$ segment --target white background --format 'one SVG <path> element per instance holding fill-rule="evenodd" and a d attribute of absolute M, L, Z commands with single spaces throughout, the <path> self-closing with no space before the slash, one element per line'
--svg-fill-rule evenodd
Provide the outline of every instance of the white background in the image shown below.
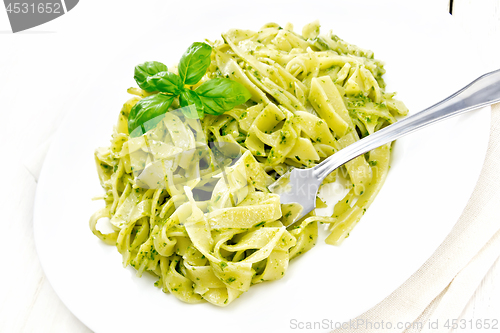
<path fill-rule="evenodd" d="M 0 122 L 3 126 L 0 132 L 0 173 L 2 177 L 0 194 L 1 218 L 0 251 L 2 255 L 0 281 L 0 332 L 89 332 L 87 328 L 66 309 L 48 283 L 39 264 L 34 245 L 32 229 L 32 209 L 40 161 L 43 157 L 51 137 L 79 94 L 84 94 L 86 88 L 98 75 L 101 81 L 108 67 L 113 65 L 113 60 L 127 56 L 127 49 L 135 46 L 143 31 L 156 28 L 171 15 L 186 15 L 186 25 L 173 33 L 181 33 L 183 29 L 189 29 L 190 16 L 186 13 L 171 12 L 171 7 L 167 1 L 107 1 L 83 0 L 67 14 L 53 21 L 18 34 L 12 35 L 5 10 L 0 10 Z M 471 48 L 494 52 L 500 57 L 500 0 L 453 0 L 453 14 L 465 33 L 476 37 L 476 43 L 464 46 L 464 52 Z M 500 312 L 500 266 L 498 262 L 488 274 L 463 313 L 464 318 L 476 318 L 480 319 L 497 317 Z M 426 0 L 422 1 L 407 1 L 409 11 L 417 7 L 426 11 L 431 15 L 448 12 L 450 3 L 446 0 Z M 133 51 L 138 62 L 157 58 L 145 48 Z M 248 2 L 235 2 L 235 6 L 246 6 Z M 197 2 L 193 1 L 187 7 L 195 9 Z M 496 43 L 483 43 L 485 39 Z"/>

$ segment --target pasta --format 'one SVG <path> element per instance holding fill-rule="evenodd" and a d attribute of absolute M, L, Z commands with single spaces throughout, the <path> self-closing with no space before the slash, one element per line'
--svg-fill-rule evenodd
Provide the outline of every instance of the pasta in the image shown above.
<path fill-rule="evenodd" d="M 326 178 L 323 185 L 342 179 L 350 185 L 347 195 L 335 205 L 331 216 L 316 216 L 314 211 L 294 224 L 294 217 L 299 213 L 296 205 L 281 205 L 279 196 L 266 189 L 279 176 L 294 167 L 312 167 L 337 151 L 395 121 L 395 116 L 406 115 L 408 109 L 390 93 L 385 92 L 383 64 L 374 58 L 373 53 L 348 43 L 332 34 L 320 35 L 320 24 L 316 21 L 304 26 L 301 36 L 294 32 L 292 25 L 267 24 L 258 32 L 234 29 L 222 34 L 222 40 L 211 43 L 213 49 L 207 73 L 192 89 L 210 79 L 222 77 L 238 82 L 251 93 L 250 100 L 220 115 L 207 115 L 200 119 L 187 118 L 185 109 L 176 97 L 166 113 L 138 136 L 131 136 L 127 126 L 128 117 L 135 104 L 152 93 L 136 88 L 128 89 L 134 96 L 124 104 L 113 132 L 110 147 L 96 149 L 95 158 L 100 182 L 105 191 L 105 207 L 97 211 L 90 219 L 90 227 L 93 233 L 107 244 L 115 245 L 123 257 L 123 265 L 135 267 L 138 277 L 145 272 L 158 276 L 156 286 L 187 303 L 208 302 L 218 306 L 226 306 L 255 284 L 283 278 L 290 260 L 312 248 L 318 238 L 318 222 L 328 226 L 330 233 L 325 242 L 339 245 L 349 234 L 380 190 L 389 169 L 390 145 L 385 145 L 347 163 Z M 102 232 L 102 218 L 108 218 L 112 232 Z M 325 204 L 318 198 L 318 208 Z"/>

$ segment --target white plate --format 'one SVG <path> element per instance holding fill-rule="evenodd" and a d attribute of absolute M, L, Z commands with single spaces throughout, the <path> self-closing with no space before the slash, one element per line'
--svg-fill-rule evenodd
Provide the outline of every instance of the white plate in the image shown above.
<path fill-rule="evenodd" d="M 151 59 L 173 64 L 192 41 L 218 38 L 219 33 L 233 27 L 256 29 L 268 21 L 293 22 L 299 32 L 303 24 L 319 18 L 324 30 L 331 29 L 347 41 L 374 50 L 376 57 L 386 62 L 388 91 L 396 90 L 413 113 L 438 101 L 481 74 L 480 69 L 465 67 L 459 41 L 447 16 L 424 19 L 414 12 L 396 7 L 381 7 L 366 0 L 354 3 L 319 3 L 308 1 L 308 7 L 290 0 L 286 5 L 251 2 L 239 17 L 234 6 L 224 2 L 211 3 L 212 7 L 198 3 L 179 5 L 171 10 L 180 14 L 190 6 L 197 9 L 186 23 L 184 15 L 172 15 L 162 23 L 164 30 L 143 35 L 140 49 L 130 48 L 122 61 L 111 64 L 105 76 L 114 77 L 88 91 L 68 116 L 58 132 L 46 159 L 38 185 L 34 218 L 36 246 L 45 272 L 56 292 L 72 312 L 93 330 L 98 332 L 179 331 L 230 332 L 236 329 L 240 332 L 285 332 L 294 329 L 293 322 L 330 321 L 334 324 L 359 315 L 387 296 L 417 270 L 441 243 L 460 215 L 473 189 L 483 162 L 489 134 L 489 108 L 446 121 L 400 140 L 394 146 L 392 167 L 384 188 L 349 238 L 339 247 L 328 246 L 321 242 L 310 251 L 292 262 L 283 280 L 254 286 L 227 308 L 217 308 L 209 304 L 187 305 L 153 287 L 154 278 L 137 278 L 133 269 L 121 267 L 121 257 L 114 247 L 103 245 L 88 229 L 88 218 L 102 203 L 89 200 L 101 192 L 93 160 L 94 148 L 108 144 L 112 127 L 126 97 L 125 90 L 133 85 L 132 68 L 136 63 Z M 135 24 L 139 27 L 147 23 L 149 18 L 136 18 Z"/>

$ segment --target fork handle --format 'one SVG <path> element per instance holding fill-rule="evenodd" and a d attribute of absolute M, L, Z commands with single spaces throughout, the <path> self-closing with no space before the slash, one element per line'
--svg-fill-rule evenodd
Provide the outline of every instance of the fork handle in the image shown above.
<path fill-rule="evenodd" d="M 330 173 L 337 168 L 356 157 L 385 144 L 393 141 L 405 135 L 413 132 L 432 124 L 457 115 L 485 106 L 500 102 L 500 69 L 483 75 L 478 78 L 457 92 L 440 102 L 416 114 L 399 121 L 380 130 L 352 144 L 329 157 L 315 167 L 314 174 L 317 178 L 322 180 Z"/>

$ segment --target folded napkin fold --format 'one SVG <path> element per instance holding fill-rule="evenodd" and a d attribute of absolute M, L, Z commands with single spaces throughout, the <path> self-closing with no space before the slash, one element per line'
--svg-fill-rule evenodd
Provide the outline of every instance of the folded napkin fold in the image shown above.
<path fill-rule="evenodd" d="M 337 329 L 331 332 L 379 332 L 430 332 L 434 333 L 450 331 L 453 321 L 458 319 L 473 294 L 488 271 L 500 255 L 500 103 L 492 106 L 491 126 L 489 143 L 484 164 L 477 184 L 461 216 L 444 241 L 429 259 L 404 283 L 390 295 L 370 310 L 351 320 L 351 324 L 342 329 Z"/>

